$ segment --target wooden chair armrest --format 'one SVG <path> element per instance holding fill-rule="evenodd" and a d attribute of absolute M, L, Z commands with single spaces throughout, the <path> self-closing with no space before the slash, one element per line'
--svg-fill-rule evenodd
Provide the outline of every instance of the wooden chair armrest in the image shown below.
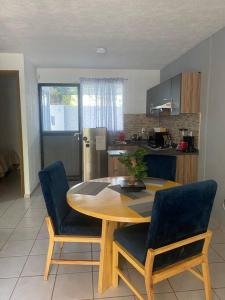
<path fill-rule="evenodd" d="M 212 235 L 212 233 L 209 229 L 206 233 L 201 234 L 188 238 L 184 240 L 179 241 L 165 246 L 155 249 L 148 249 L 148 254 L 151 256 L 155 256 L 172 250 L 178 248 L 192 243 L 201 240 L 206 239 L 210 240 Z"/>

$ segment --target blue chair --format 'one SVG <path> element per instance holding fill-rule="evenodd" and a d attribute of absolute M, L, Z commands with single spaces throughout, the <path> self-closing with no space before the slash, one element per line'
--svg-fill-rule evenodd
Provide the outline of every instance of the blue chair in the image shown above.
<path fill-rule="evenodd" d="M 217 186 L 216 182 L 211 180 L 196 183 L 172 188 L 156 192 L 155 198 L 152 211 L 151 222 L 143 224 L 133 225 L 116 230 L 114 234 L 113 253 L 113 284 L 116 288 L 118 284 L 118 276 L 122 278 L 132 290 L 139 299 L 143 299 L 141 294 L 118 267 L 118 256 L 120 254 L 130 262 L 144 277 L 148 299 L 154 300 L 153 285 L 174 275 L 184 271 L 189 271 L 198 278 L 204 282 L 206 300 L 211 299 L 211 291 L 209 275 L 208 258 L 208 248 L 212 233 L 207 228 L 216 192 Z M 192 269 L 198 265 L 202 265 L 202 273 Z"/>
<path fill-rule="evenodd" d="M 72 260 L 52 259 L 55 242 L 60 242 L 60 248 L 62 249 L 64 242 L 101 243 L 101 221 L 98 219 L 86 216 L 75 211 L 67 204 L 66 198 L 66 194 L 69 188 L 64 167 L 61 161 L 57 161 L 39 172 L 39 177 L 48 214 L 46 219 L 49 235 L 49 245 L 45 270 L 44 275 L 44 279 L 47 280 L 50 266 L 52 264 L 82 264 L 99 265 L 99 261 L 89 260 L 91 261 L 83 260 Z"/>
<path fill-rule="evenodd" d="M 176 156 L 154 155 L 147 155 L 143 158 L 147 164 L 147 171 L 148 177 L 152 177 L 165 179 L 173 181 L 175 181 L 176 173 Z"/>

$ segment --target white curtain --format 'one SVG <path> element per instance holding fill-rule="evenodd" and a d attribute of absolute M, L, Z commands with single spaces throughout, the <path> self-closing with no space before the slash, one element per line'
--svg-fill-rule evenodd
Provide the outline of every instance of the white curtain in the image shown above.
<path fill-rule="evenodd" d="M 82 110 L 82 122 L 83 128 L 106 127 L 108 131 L 112 133 L 117 132 L 123 130 L 123 111 L 124 89 L 124 79 L 116 78 L 95 79 L 89 78 L 81 78 L 81 88 Z"/>

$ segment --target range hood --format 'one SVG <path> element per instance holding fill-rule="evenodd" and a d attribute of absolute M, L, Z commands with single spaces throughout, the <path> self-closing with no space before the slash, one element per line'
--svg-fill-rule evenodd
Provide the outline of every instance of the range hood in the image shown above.
<path fill-rule="evenodd" d="M 168 110 L 172 110 L 173 106 L 172 108 L 172 102 L 170 101 L 167 100 L 169 99 L 163 99 L 169 102 L 167 102 L 161 105 L 156 106 L 151 109 L 156 110 L 161 110 L 159 111 Z"/>

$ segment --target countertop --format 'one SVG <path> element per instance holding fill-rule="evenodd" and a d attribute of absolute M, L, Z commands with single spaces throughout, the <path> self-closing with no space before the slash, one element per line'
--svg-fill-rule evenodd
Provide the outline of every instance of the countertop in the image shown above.
<path fill-rule="evenodd" d="M 198 155 L 198 151 L 190 153 L 183 152 L 181 151 L 177 151 L 177 150 L 173 148 L 169 148 L 164 150 L 154 150 L 150 149 L 150 147 L 145 144 L 141 144 L 140 147 L 146 150 L 146 154 L 155 155 L 162 155 L 171 156 L 188 155 Z M 108 155 L 111 156 L 119 156 L 122 154 L 133 152 L 133 151 L 118 149 L 118 145 L 116 145 L 115 149 L 108 150 Z M 113 146 L 112 144 L 111 149 Z"/>

